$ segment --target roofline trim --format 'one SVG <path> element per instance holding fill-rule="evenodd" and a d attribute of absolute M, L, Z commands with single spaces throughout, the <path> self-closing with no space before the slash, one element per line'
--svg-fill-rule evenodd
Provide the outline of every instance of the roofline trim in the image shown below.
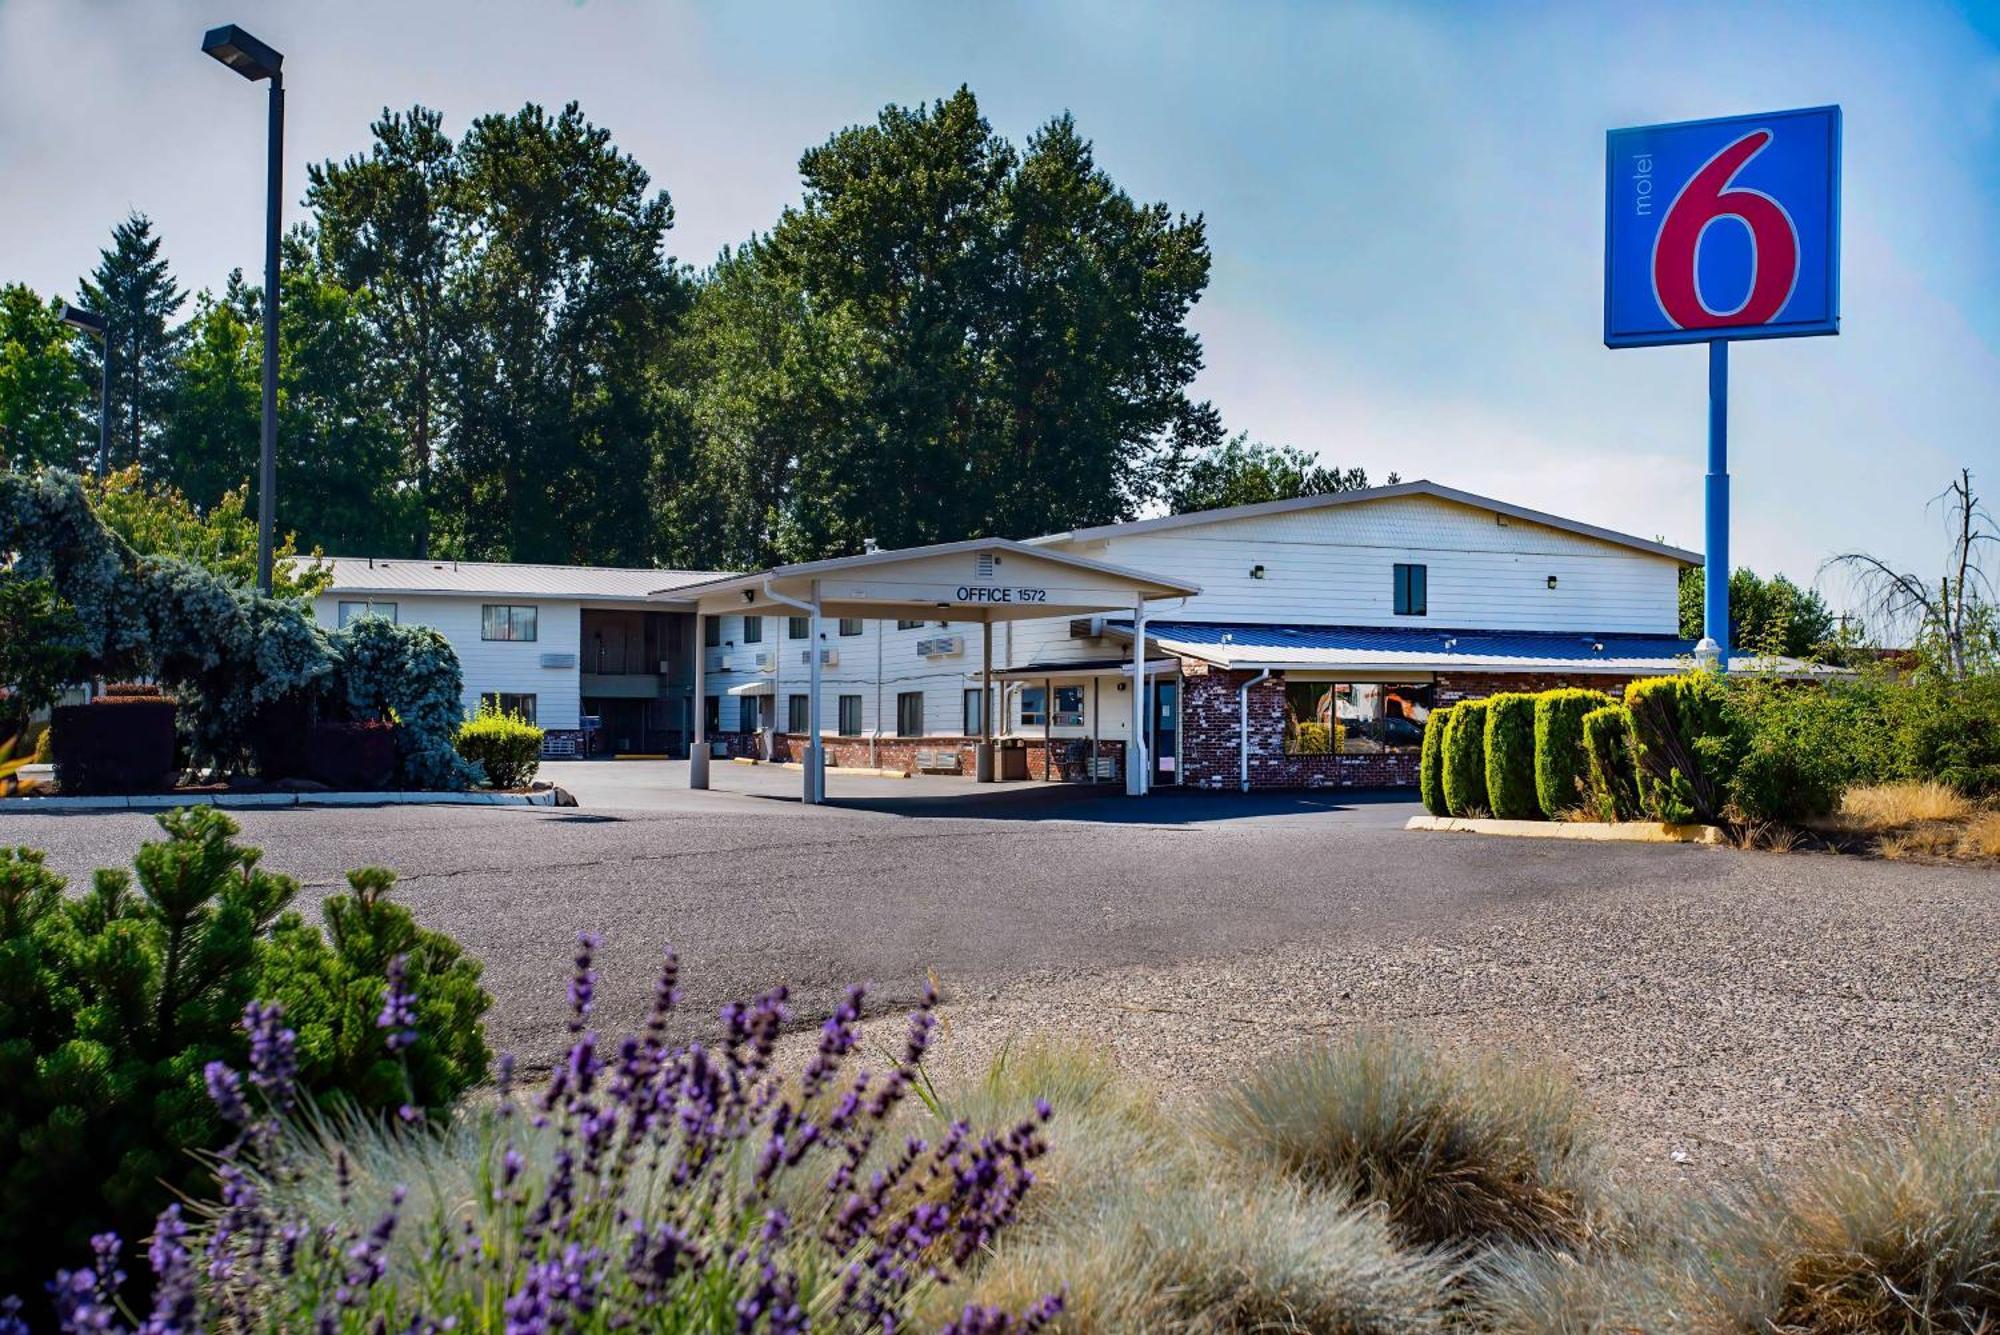
<path fill-rule="evenodd" d="M 793 564 L 698 583 L 662 588 L 656 592 L 700 598 L 742 587 L 759 586 L 774 580 L 822 576 L 896 562 L 988 550 L 1008 552 L 1166 589 L 1158 598 L 1198 596 L 1201 586 L 1120 565 L 1061 552 L 1010 539 L 988 537 L 908 548 L 886 549 L 854 555 Z"/>
<path fill-rule="evenodd" d="M 1693 565 L 1702 565 L 1704 558 L 1699 553 L 1438 484 L 1425 478 L 1410 482 L 1177 514 L 1071 530 L 1027 539 L 1033 545 L 1092 540 L 1118 536 L 1417 495 L 1423 495 L 1481 509 Z"/>

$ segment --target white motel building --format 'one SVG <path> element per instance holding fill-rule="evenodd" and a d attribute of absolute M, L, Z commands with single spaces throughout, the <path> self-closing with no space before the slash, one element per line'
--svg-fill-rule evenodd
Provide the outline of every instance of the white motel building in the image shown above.
<path fill-rule="evenodd" d="M 1678 577 L 1700 554 L 1423 481 L 1124 523 L 1016 540 L 988 539 L 838 558 L 746 574 L 339 557 L 314 612 L 328 626 L 369 612 L 438 628 L 461 658 L 468 711 L 490 700 L 544 727 L 548 755 L 699 756 L 690 781 L 705 783 L 709 755 L 804 761 L 816 736 L 825 764 L 898 770 L 1121 784 L 1131 793 L 1174 784 L 1207 789 L 1413 785 L 1422 723 L 1433 706 L 1504 691 L 1574 685 L 1616 690 L 1631 678 L 1687 668 L 1694 646 L 1678 636 Z"/>

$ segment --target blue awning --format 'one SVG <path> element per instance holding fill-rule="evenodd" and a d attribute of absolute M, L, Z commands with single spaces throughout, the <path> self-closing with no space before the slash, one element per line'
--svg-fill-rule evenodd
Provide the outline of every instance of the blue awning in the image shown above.
<path fill-rule="evenodd" d="M 1163 620 L 1147 622 L 1149 648 L 1233 668 L 1304 671 L 1427 672 L 1454 671 L 1571 671 L 1631 675 L 1671 672 L 1692 667 L 1694 641 L 1673 636 L 1401 627 L 1225 624 Z M 1129 637 L 1131 622 L 1112 623 Z"/>

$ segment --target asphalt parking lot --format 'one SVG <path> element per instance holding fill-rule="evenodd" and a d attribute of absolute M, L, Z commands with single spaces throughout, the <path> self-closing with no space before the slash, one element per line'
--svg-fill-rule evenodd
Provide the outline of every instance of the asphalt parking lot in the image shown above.
<path fill-rule="evenodd" d="M 680 952 L 690 1025 L 702 1026 L 721 1002 L 784 981 L 801 1025 L 816 1023 L 850 981 L 869 981 L 878 1007 L 909 1002 L 934 972 L 945 986 L 960 1065 L 970 1069 L 1016 1036 L 1039 1030 L 1104 1044 L 1165 1086 L 1210 1087 L 1252 1053 L 1365 1022 L 1407 1025 L 1448 1041 L 1543 1049 L 1578 1070 L 1593 1100 L 1652 1164 L 1749 1161 L 1796 1146 L 1836 1125 L 1938 1095 L 1977 1101 L 2000 1096 L 2000 879 L 1989 870 L 1681 846 L 1579 844 L 1405 832 L 1401 822 L 1418 808 L 1401 795 L 1123 795 L 1033 784 L 980 789 L 958 780 L 831 779 L 828 807 L 799 806 L 797 771 L 718 765 L 713 791 L 689 793 L 682 766 L 636 763 L 550 767 L 584 805 L 571 809 L 417 807 L 236 812 L 246 840 L 266 849 L 266 864 L 301 878 L 307 912 L 355 866 L 382 863 L 401 872 L 400 895 L 426 923 L 453 934 L 486 963 L 493 1042 L 536 1065 L 563 1046 L 564 983 L 577 930 L 602 933 L 599 1027 L 613 1030 L 642 1021 L 662 947 Z M 0 817 L 0 842 L 41 846 L 65 875 L 125 862 L 156 827 L 141 813 Z"/>

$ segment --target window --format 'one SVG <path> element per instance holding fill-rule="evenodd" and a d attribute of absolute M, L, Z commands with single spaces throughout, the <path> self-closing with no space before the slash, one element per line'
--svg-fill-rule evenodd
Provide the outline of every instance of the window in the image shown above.
<path fill-rule="evenodd" d="M 721 732 L 721 700 L 719 695 L 706 695 L 704 703 L 704 736 L 712 738 Z"/>
<path fill-rule="evenodd" d="M 898 737 L 919 737 L 924 735 L 924 693 L 920 691 L 899 693 L 897 697 L 897 725 Z"/>
<path fill-rule="evenodd" d="M 1427 566 L 1422 564 L 1394 564 L 1394 615 L 1427 616 Z"/>
<path fill-rule="evenodd" d="M 1055 706 L 1054 725 L 1060 727 L 1081 727 L 1084 722 L 1084 689 L 1080 684 L 1055 687 Z"/>
<path fill-rule="evenodd" d="M 1290 755 L 1363 754 L 1420 749 L 1424 724 L 1430 713 L 1434 688 L 1429 683 L 1347 683 L 1291 681 L 1285 685 L 1285 751 Z"/>
<path fill-rule="evenodd" d="M 863 697 L 858 694 L 844 694 L 838 697 L 838 733 L 843 736 L 859 736 L 862 732 L 862 709 Z"/>
<path fill-rule="evenodd" d="M 374 615 L 383 617 L 392 622 L 398 622 L 398 604 L 394 602 L 366 601 L 343 601 L 338 602 L 337 613 L 337 625 L 344 628 L 352 621 L 364 615 Z"/>
<path fill-rule="evenodd" d="M 809 634 L 809 618 L 804 616 L 790 616 L 788 620 L 788 638 L 793 640 L 806 639 Z"/>
<path fill-rule="evenodd" d="M 808 732 L 810 723 L 809 696 L 802 694 L 793 694 L 788 697 L 788 731 L 795 734 L 804 734 Z"/>
<path fill-rule="evenodd" d="M 537 608 L 531 605 L 483 605 L 482 610 L 482 639 L 489 641 L 534 641 L 538 639 Z"/>
<path fill-rule="evenodd" d="M 1020 722 L 1023 727 L 1042 727 L 1047 721 L 1047 701 L 1045 688 L 1037 686 L 1022 688 L 1019 699 Z"/>
<path fill-rule="evenodd" d="M 520 718 L 524 723 L 535 724 L 537 719 L 537 696 L 531 693 L 483 692 L 480 698 L 481 707 Z"/>
<path fill-rule="evenodd" d="M 754 696 L 739 697 L 739 716 L 738 731 L 748 733 L 761 731 L 762 722 L 760 717 L 762 712 L 761 698 Z"/>
<path fill-rule="evenodd" d="M 839 618 L 838 623 L 838 635 L 843 636 L 860 636 L 863 632 L 863 622 L 861 618 Z"/>
<path fill-rule="evenodd" d="M 763 616 L 745 616 L 743 623 L 743 643 L 748 644 L 761 643 L 763 635 Z"/>
<path fill-rule="evenodd" d="M 896 622 L 896 627 L 899 631 L 920 628 L 926 624 L 923 620 L 898 619 Z"/>
<path fill-rule="evenodd" d="M 965 736 L 984 736 L 984 710 L 985 690 L 978 688 L 969 688 L 963 691 L 963 723 L 962 730 Z"/>
<path fill-rule="evenodd" d="M 717 616 L 709 616 L 704 618 L 703 639 L 703 647 L 712 648 L 719 647 L 721 643 L 721 618 Z"/>

